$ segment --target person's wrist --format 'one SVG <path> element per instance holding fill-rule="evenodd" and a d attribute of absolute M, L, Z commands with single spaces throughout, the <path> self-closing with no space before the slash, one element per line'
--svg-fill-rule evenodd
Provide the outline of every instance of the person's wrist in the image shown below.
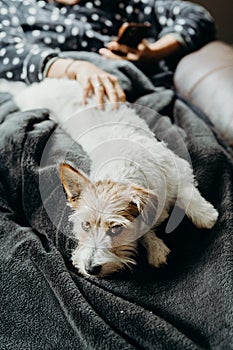
<path fill-rule="evenodd" d="M 157 44 L 153 45 L 153 43 L 150 50 L 151 59 L 152 58 L 158 61 L 159 60 L 165 57 L 166 55 L 166 51 L 165 53 L 164 47 L 159 46 L 161 45 L 155 45 Z"/>
<path fill-rule="evenodd" d="M 51 58 L 47 61 L 42 69 L 42 74 L 44 80 L 47 76 L 48 72 L 50 69 L 50 68 L 54 62 L 58 60 L 58 57 L 53 57 Z"/>
<path fill-rule="evenodd" d="M 77 78 L 77 74 L 78 66 L 76 65 L 79 65 L 79 61 L 75 60 L 72 61 L 74 62 L 69 62 L 71 63 L 67 65 L 65 71 L 66 76 L 70 79 L 75 79 Z"/>
<path fill-rule="evenodd" d="M 181 45 L 180 44 L 174 36 L 170 34 L 165 35 L 167 36 L 162 37 L 154 43 L 151 43 L 150 45 L 150 49 L 152 56 L 158 59 L 162 59 L 173 54 L 176 54 L 181 49 Z"/>
<path fill-rule="evenodd" d="M 68 71 L 69 67 L 75 62 L 73 59 L 68 59 L 58 58 L 56 61 L 51 64 L 47 72 L 46 78 L 57 78 L 59 79 L 62 78 L 71 78 L 69 79 L 73 78 L 69 76 Z"/>
<path fill-rule="evenodd" d="M 90 72 L 93 68 L 93 64 L 89 62 L 81 60 L 75 60 L 68 65 L 66 69 L 66 76 L 70 79 L 78 79 L 79 72 L 83 70 L 90 70 Z"/>

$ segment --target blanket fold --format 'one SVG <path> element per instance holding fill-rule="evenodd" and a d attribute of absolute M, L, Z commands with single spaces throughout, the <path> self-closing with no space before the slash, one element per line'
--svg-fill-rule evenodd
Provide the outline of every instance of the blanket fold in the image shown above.
<path fill-rule="evenodd" d="M 57 163 L 67 159 L 88 174 L 91 161 L 79 145 L 75 143 L 49 119 L 49 111 L 41 109 L 25 112 L 19 112 L 8 94 L 0 94 L 0 271 L 1 275 L 0 334 L 0 349 L 18 350 L 27 349 L 38 350 L 117 349 L 157 349 L 191 349 L 231 349 L 233 344 L 232 273 L 233 192 L 231 156 L 215 136 L 206 121 L 202 119 L 170 90 L 154 88 L 143 74 L 138 81 L 136 68 L 114 66 L 129 92 L 138 112 L 147 122 L 158 138 L 168 143 L 169 147 L 192 163 L 201 193 L 216 206 L 220 214 L 217 225 L 210 231 L 196 229 L 188 219 L 184 218 L 177 227 L 172 228 L 168 221 L 161 226 L 158 233 L 172 250 L 167 266 L 156 271 L 148 266 L 145 257 L 145 251 L 141 248 L 139 263 L 133 274 L 127 271 L 102 279 L 87 279 L 79 275 L 70 263 L 70 253 L 76 243 L 71 234 L 71 225 L 67 218 L 70 212 L 57 172 Z M 135 95 L 132 87 L 136 79 L 138 86 Z M 177 210 L 173 215 L 182 215 Z M 144 86 L 140 93 L 140 83 Z M 158 112 L 168 115 L 162 117 Z"/>

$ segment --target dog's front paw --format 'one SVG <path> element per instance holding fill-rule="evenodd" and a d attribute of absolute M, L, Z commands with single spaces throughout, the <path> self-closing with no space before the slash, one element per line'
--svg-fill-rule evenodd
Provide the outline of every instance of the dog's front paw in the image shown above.
<path fill-rule="evenodd" d="M 170 252 L 170 250 L 161 240 L 161 244 L 158 245 L 154 247 L 148 252 L 148 263 L 152 266 L 157 268 L 162 265 L 165 265 L 167 262 L 167 257 Z"/>
<path fill-rule="evenodd" d="M 155 232 L 151 230 L 151 231 L 147 232 L 143 238 L 142 239 L 142 243 L 145 248 L 146 248 L 147 252 L 147 259 L 149 264 L 154 267 L 158 268 L 158 267 L 167 263 L 167 257 L 170 252 L 170 250 L 161 239 L 156 236 Z"/>

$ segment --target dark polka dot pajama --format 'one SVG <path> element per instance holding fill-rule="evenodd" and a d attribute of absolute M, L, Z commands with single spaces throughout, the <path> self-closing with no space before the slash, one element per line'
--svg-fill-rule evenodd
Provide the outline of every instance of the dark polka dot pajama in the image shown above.
<path fill-rule="evenodd" d="M 177 0 L 117 0 L 113 1 L 107 0 L 81 1 L 78 5 L 68 6 L 52 3 L 41 0 L 0 0 L 0 77 L 12 80 L 20 80 L 29 83 L 43 80 L 43 70 L 50 59 L 59 56 L 60 51 L 78 51 L 82 50 L 96 52 L 108 42 L 114 38 L 123 22 L 150 22 L 152 27 L 149 40 L 154 41 L 167 34 L 173 34 L 188 52 L 198 48 L 215 37 L 215 25 L 209 13 L 200 6 Z"/>

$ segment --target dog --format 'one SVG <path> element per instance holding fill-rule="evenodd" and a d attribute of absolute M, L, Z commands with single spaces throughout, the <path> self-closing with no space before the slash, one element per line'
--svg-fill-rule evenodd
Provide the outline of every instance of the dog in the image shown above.
<path fill-rule="evenodd" d="M 138 116 L 135 110 L 125 103 L 119 104 L 118 110 L 111 110 L 111 104 L 106 103 L 104 111 L 95 108 L 95 101 L 90 98 L 87 106 L 82 106 L 82 89 L 77 81 L 65 80 L 47 79 L 42 82 L 26 88 L 21 86 L 19 93 L 14 92 L 14 100 L 21 110 L 28 110 L 34 108 L 49 108 L 51 112 L 51 118 L 58 122 L 62 127 L 73 139 L 79 143 L 92 159 L 91 172 L 88 176 L 68 162 L 59 163 L 59 175 L 63 186 L 68 198 L 68 202 L 72 209 L 71 220 L 73 224 L 73 234 L 79 243 L 72 253 L 72 262 L 74 266 L 84 276 L 95 278 L 103 277 L 119 271 L 126 267 L 132 268 L 136 263 L 139 242 L 145 247 L 149 264 L 156 268 L 166 263 L 170 250 L 161 239 L 156 236 L 156 229 L 169 215 L 170 210 L 175 205 L 183 209 L 188 218 L 199 228 L 210 229 L 215 225 L 218 217 L 218 211 L 202 197 L 197 187 L 190 163 L 174 154 L 163 142 L 158 141 L 150 130 L 145 121 Z"/>

